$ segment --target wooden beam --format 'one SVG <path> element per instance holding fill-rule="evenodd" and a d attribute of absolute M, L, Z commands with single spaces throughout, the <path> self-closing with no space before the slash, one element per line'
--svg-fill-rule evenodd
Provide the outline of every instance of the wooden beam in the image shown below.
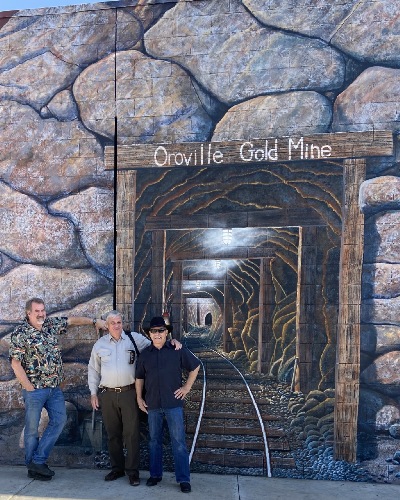
<path fill-rule="evenodd" d="M 260 277 L 259 300 L 258 346 L 257 371 L 264 374 L 268 373 L 273 352 L 274 347 L 273 330 L 273 314 L 275 303 L 275 293 L 271 268 L 271 259 L 266 259 L 262 258 L 260 262 Z"/>
<path fill-rule="evenodd" d="M 146 144 L 118 145 L 117 160 L 119 170 L 144 168 L 199 167 L 209 166 L 219 168 L 229 165 L 252 166 L 256 163 L 278 164 L 283 162 L 317 160 L 328 160 L 352 158 L 361 158 L 373 156 L 393 156 L 393 133 L 389 131 L 367 131 L 365 132 L 344 132 L 329 134 L 317 134 L 309 136 L 298 136 L 257 139 L 246 141 L 215 142 L 168 144 Z M 105 168 L 110 170 L 114 169 L 114 146 L 105 146 Z"/>
<path fill-rule="evenodd" d="M 322 218 L 313 208 L 296 207 L 296 211 L 291 208 L 262 210 L 255 212 L 251 211 L 247 212 L 231 212 L 208 215 L 209 214 L 189 216 L 173 215 L 146 217 L 145 230 L 178 230 L 232 228 L 254 228 L 312 226 L 326 226 L 326 222 Z"/>
<path fill-rule="evenodd" d="M 264 258 L 264 257 L 269 258 L 275 255 L 277 246 L 273 245 L 271 248 L 265 247 L 266 248 L 238 247 L 230 248 L 226 247 L 217 249 L 206 249 L 199 251 L 182 251 L 172 254 L 169 258 L 172 262 L 185 261 L 195 261 L 219 259 L 224 260 L 242 260 Z"/>
<path fill-rule="evenodd" d="M 165 231 L 159 231 L 152 231 L 151 260 L 151 292 L 150 315 L 152 317 L 162 315 L 165 301 L 164 291 L 165 287 Z"/>
<path fill-rule="evenodd" d="M 320 360 L 315 360 L 313 354 L 315 321 L 316 315 L 317 275 L 317 252 L 318 240 L 316 228 L 300 228 L 299 235 L 298 260 L 298 271 L 296 313 L 296 355 L 298 363 L 295 378 L 295 387 L 296 391 L 301 391 L 306 394 L 313 389 L 313 376 L 315 369 L 315 364 Z"/>
<path fill-rule="evenodd" d="M 215 273 L 211 268 L 210 272 L 202 271 L 196 272 L 195 270 L 189 271 L 185 268 L 183 272 L 183 280 L 194 281 L 198 280 L 213 281 L 215 277 L 218 282 L 222 282 L 226 280 L 227 273 L 223 272 L 219 274 Z"/>
<path fill-rule="evenodd" d="M 366 159 L 354 159 L 344 161 L 344 200 L 342 208 L 342 230 L 341 251 L 339 273 L 339 307 L 337 337 L 337 350 L 335 380 L 334 445 L 335 459 L 355 462 L 357 457 L 357 426 L 359 395 L 360 361 L 360 324 L 361 286 L 364 240 L 364 217 L 359 207 L 358 197 L 359 189 L 366 176 Z"/>
<path fill-rule="evenodd" d="M 135 227 L 133 222 L 135 218 L 136 192 L 136 172 L 132 171 L 122 171 L 117 173 L 118 179 L 116 218 L 117 230 L 116 253 L 116 307 L 124 315 L 124 322 L 131 329 L 133 322 L 133 297 L 134 281 L 133 283 L 134 269 Z"/>
<path fill-rule="evenodd" d="M 190 279 L 186 278 L 182 278 L 182 285 L 185 286 L 191 286 L 195 285 L 197 281 L 201 281 L 200 282 L 203 288 L 207 286 L 219 286 L 223 285 L 228 282 L 226 281 L 228 280 L 215 279 L 215 280 L 207 278 L 206 279 L 196 278 L 194 277 Z"/>
<path fill-rule="evenodd" d="M 181 262 L 175 262 L 173 265 L 172 295 L 172 313 L 171 317 L 172 321 L 173 331 L 172 333 L 173 337 L 179 340 L 181 337 L 183 321 L 183 308 L 184 300 L 182 294 L 182 280 L 183 270 Z"/>
<path fill-rule="evenodd" d="M 234 324 L 231 291 L 231 283 L 225 281 L 224 288 L 224 295 L 223 314 L 222 333 L 223 347 L 223 351 L 228 353 L 234 349 L 234 345 L 232 341 L 229 329 L 233 328 Z"/>

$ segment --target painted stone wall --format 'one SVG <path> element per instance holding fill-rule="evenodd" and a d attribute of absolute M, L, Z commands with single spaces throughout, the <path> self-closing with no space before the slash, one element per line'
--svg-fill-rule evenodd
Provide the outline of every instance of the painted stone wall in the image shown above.
<path fill-rule="evenodd" d="M 113 305 L 114 227 L 114 178 L 104 165 L 104 148 L 117 142 L 122 145 L 138 143 L 247 140 L 293 135 L 385 129 L 393 132 L 397 149 L 399 129 L 400 0 L 330 2 L 326 0 L 300 2 L 261 0 L 125 1 L 0 14 L 0 331 L 0 408 L 1 456 L 20 464 L 21 456 L 15 445 L 21 430 L 22 401 L 7 358 L 10 332 L 22 318 L 25 300 L 34 294 L 45 298 L 49 313 L 100 315 Z M 147 215 L 239 212 L 241 207 L 257 210 L 279 207 L 312 207 L 326 222 L 318 257 L 321 268 L 321 316 L 316 322 L 314 400 L 292 408 L 293 419 L 303 424 L 318 397 L 332 400 L 336 336 L 338 250 L 340 241 L 342 191 L 340 162 L 312 164 L 281 165 L 277 168 L 252 163 L 246 170 L 231 167 L 218 171 L 179 169 L 138 171 L 136 228 L 135 315 L 137 326 L 148 318 L 150 295 L 149 233 L 144 230 Z M 399 281 L 400 172 L 397 152 L 395 158 L 370 160 L 359 203 L 365 215 L 365 239 L 362 318 L 362 365 L 359 421 L 361 458 L 392 458 L 393 450 L 399 449 L 400 393 L 398 372 L 400 342 Z M 288 231 L 271 236 L 280 251 L 271 268 L 275 286 L 274 357 L 270 361 L 270 374 L 288 382 L 293 367 L 297 233 Z M 81 430 L 88 415 L 89 401 L 85 385 L 86 365 L 95 334 L 91 329 L 72 329 L 63 341 L 67 376 L 66 395 L 73 416 L 76 409 Z M 256 335 L 257 311 L 251 296 L 258 277 L 251 265 L 236 261 L 234 274 L 245 292 L 233 297 L 235 322 L 230 331 L 237 350 L 244 351 L 251 364 Z M 202 240 L 201 233 L 182 236 L 182 249 L 193 239 Z M 83 441 L 72 432 L 64 441 L 75 445 Z M 388 439 L 391 446 L 382 450 L 376 436 Z M 175 251 L 176 239 L 167 240 L 167 253 Z"/>

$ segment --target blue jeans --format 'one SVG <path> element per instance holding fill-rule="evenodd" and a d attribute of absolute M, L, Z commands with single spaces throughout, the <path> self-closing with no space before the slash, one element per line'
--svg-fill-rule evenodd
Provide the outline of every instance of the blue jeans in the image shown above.
<path fill-rule="evenodd" d="M 42 464 L 46 462 L 50 453 L 63 429 L 67 419 L 64 396 L 60 388 L 52 388 L 36 389 L 33 391 L 22 390 L 25 406 L 25 429 L 24 434 L 25 456 L 25 462 L 27 465 L 31 462 Z M 42 436 L 39 441 L 38 429 L 42 408 L 47 410 L 49 418 L 48 424 Z"/>
<path fill-rule="evenodd" d="M 186 445 L 183 412 L 182 406 L 173 408 L 150 410 L 148 412 L 149 435 L 150 473 L 150 477 L 162 477 L 163 473 L 162 461 L 163 447 L 163 420 L 165 415 L 168 426 L 171 442 L 174 460 L 176 481 L 180 483 L 183 482 L 190 482 L 189 456 Z"/>

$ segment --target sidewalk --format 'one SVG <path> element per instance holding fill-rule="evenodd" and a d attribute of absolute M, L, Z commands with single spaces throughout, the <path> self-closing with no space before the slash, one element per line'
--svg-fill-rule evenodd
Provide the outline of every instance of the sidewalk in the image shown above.
<path fill-rule="evenodd" d="M 26 468 L 19 466 L 0 466 L 0 500 L 28 500 L 51 499 L 102 500 L 136 498 L 143 500 L 174 500 L 178 498 L 194 500 L 214 499 L 225 500 L 253 500 L 257 499 L 282 500 L 289 498 L 293 500 L 361 500 L 400 498 L 400 485 L 376 484 L 351 482 L 307 480 L 193 473 L 191 476 L 192 492 L 188 494 L 181 493 L 173 474 L 169 472 L 165 473 L 162 482 L 153 487 L 147 487 L 145 483 L 148 476 L 148 472 L 141 472 L 141 485 L 137 487 L 130 486 L 126 477 L 110 483 L 104 481 L 104 475 L 108 472 L 103 470 L 55 468 L 56 474 L 52 481 L 45 482 L 28 479 Z"/>

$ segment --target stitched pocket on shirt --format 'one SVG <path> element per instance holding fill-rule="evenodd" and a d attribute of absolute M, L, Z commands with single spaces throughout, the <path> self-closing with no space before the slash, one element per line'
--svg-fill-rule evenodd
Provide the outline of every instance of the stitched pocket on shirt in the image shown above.
<path fill-rule="evenodd" d="M 111 358 L 111 351 L 108 349 L 103 348 L 98 350 L 98 355 L 101 359 L 102 362 L 108 362 Z"/>

